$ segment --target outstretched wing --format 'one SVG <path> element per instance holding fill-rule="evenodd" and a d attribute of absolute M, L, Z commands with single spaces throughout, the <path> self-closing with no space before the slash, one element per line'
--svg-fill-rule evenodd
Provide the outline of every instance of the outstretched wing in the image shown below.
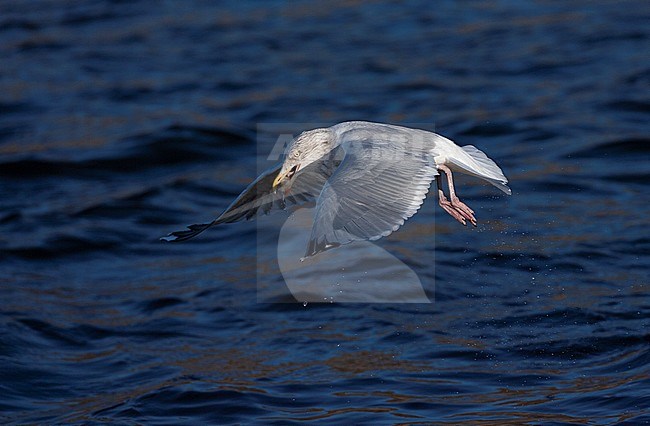
<path fill-rule="evenodd" d="M 337 133 L 345 153 L 343 160 L 326 184 L 317 200 L 314 222 L 306 254 L 307 257 L 332 248 L 358 240 L 376 240 L 395 231 L 420 208 L 433 180 L 438 173 L 431 152 L 431 146 L 417 134 L 403 128 L 368 123 L 367 127 L 345 129 Z"/>
<path fill-rule="evenodd" d="M 222 223 L 230 223 L 253 218 L 260 213 L 268 214 L 274 210 L 284 210 L 288 206 L 311 202 L 319 195 L 325 182 L 331 175 L 338 164 L 331 154 L 299 171 L 295 177 L 289 192 L 285 195 L 282 189 L 276 190 L 272 185 L 275 178 L 281 169 L 282 163 L 276 165 L 265 171 L 240 194 L 220 216 L 210 223 L 189 225 L 187 230 L 173 232 L 160 240 L 174 242 L 184 241 L 194 237 L 210 227 Z"/>

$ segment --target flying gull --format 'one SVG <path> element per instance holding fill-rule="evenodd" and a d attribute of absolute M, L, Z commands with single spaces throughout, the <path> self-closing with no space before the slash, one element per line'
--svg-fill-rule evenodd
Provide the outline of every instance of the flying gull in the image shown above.
<path fill-rule="evenodd" d="M 284 209 L 289 205 L 299 205 L 315 202 L 314 220 L 305 257 L 313 256 L 320 252 L 359 240 L 376 240 L 395 231 L 420 208 L 435 178 L 438 190 L 439 205 L 449 214 L 465 226 L 469 222 L 476 227 L 475 212 L 456 196 L 452 172 L 459 172 L 483 179 L 507 194 L 511 194 L 507 179 L 497 164 L 474 146 L 459 146 L 449 139 L 432 132 L 387 124 L 353 121 L 303 132 L 289 143 L 283 162 L 265 171 L 242 192 L 224 212 L 210 223 L 189 225 L 187 230 L 173 232 L 160 240 L 177 242 L 189 240 L 213 225 L 251 219 L 259 213 L 267 214 L 273 210 Z M 449 196 L 444 194 L 441 173 L 446 176 Z"/>

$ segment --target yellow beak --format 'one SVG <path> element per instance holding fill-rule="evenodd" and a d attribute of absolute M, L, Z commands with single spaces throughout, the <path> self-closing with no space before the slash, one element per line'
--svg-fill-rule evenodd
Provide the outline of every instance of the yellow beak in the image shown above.
<path fill-rule="evenodd" d="M 275 189 L 283 180 L 288 179 L 292 179 L 298 170 L 300 166 L 296 165 L 297 166 L 294 166 L 288 171 L 283 174 L 279 172 L 273 182 L 273 188 Z M 287 190 L 288 192 L 288 187 Z"/>
<path fill-rule="evenodd" d="M 276 188 L 284 178 L 284 175 L 280 173 L 276 176 L 276 177 L 272 184 L 273 188 Z"/>

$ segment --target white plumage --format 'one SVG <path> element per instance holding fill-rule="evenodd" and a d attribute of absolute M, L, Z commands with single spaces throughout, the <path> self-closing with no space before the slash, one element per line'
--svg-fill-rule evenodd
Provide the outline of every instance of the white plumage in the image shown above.
<path fill-rule="evenodd" d="M 432 181 L 436 179 L 440 206 L 463 225 L 469 222 L 476 226 L 475 213 L 456 196 L 452 173 L 456 171 L 478 177 L 492 184 L 507 194 L 511 194 L 507 179 L 497 164 L 474 146 L 459 146 L 443 136 L 428 131 L 378 123 L 355 121 L 341 123 L 331 127 L 303 132 L 288 145 L 284 161 L 263 173 L 217 218 L 210 223 L 190 226 L 188 230 L 175 232 L 161 239 L 168 241 L 184 241 L 197 235 L 210 226 L 252 218 L 260 211 L 267 213 L 276 208 L 284 209 L 287 204 L 300 204 L 316 201 L 315 216 L 306 256 L 311 256 L 328 249 L 359 240 L 376 240 L 395 231 L 421 207 Z M 449 190 L 449 199 L 443 192 L 440 173 L 445 173 Z"/>

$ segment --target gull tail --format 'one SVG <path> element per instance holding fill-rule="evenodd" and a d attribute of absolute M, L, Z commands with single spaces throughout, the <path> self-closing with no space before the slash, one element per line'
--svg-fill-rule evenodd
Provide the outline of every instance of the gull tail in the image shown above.
<path fill-rule="evenodd" d="M 508 180 L 498 165 L 484 153 L 477 148 L 471 145 L 467 145 L 461 147 L 468 158 L 456 158 L 450 159 L 453 163 L 467 173 L 478 177 L 490 183 L 505 193 L 511 196 L 512 190 L 507 186 Z"/>
<path fill-rule="evenodd" d="M 180 242 L 185 241 L 192 238 L 196 236 L 210 227 L 216 223 L 214 222 L 204 224 L 197 224 L 189 225 L 187 230 L 171 232 L 168 236 L 159 238 L 161 241 L 172 242 Z"/>

